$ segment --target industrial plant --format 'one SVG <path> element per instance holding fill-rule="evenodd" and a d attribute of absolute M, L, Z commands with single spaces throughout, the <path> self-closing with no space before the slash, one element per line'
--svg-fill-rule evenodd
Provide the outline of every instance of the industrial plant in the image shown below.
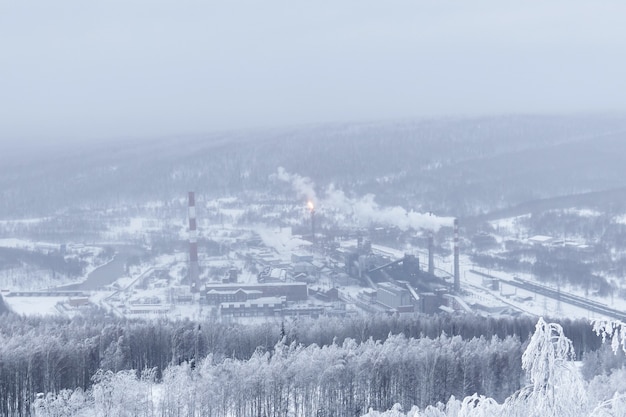
<path fill-rule="evenodd" d="M 497 236 L 465 226 L 458 219 L 418 213 L 398 208 L 380 208 L 365 200 L 351 200 L 339 193 L 328 200 L 308 198 L 249 204 L 234 198 L 209 199 L 190 191 L 171 203 L 149 203 L 141 216 L 123 220 L 112 217 L 102 243 L 74 242 L 8 241 L 14 251 L 49 262 L 86 266 L 87 274 L 60 285 L 5 285 L 1 288 L 3 297 L 14 311 L 26 314 L 43 309 L 46 314 L 76 315 L 91 308 L 102 308 L 117 316 L 128 317 L 206 318 L 222 321 L 281 320 L 292 317 L 343 317 L 365 314 L 402 315 L 429 314 L 475 314 L 485 316 L 531 314 L 538 309 L 558 311 L 565 303 L 580 310 L 580 314 L 595 314 L 622 319 L 623 313 L 604 304 L 535 282 L 526 275 L 505 273 L 480 260 L 490 256 L 480 248 L 491 248 Z M 506 242 L 510 248 L 522 247 L 538 252 L 552 240 L 533 236 Z M 307 184 L 300 177 L 282 172 L 284 177 L 298 184 Z M 568 248 L 590 253 L 582 244 Z"/>
<path fill-rule="evenodd" d="M 235 255 L 240 260 L 244 260 L 258 272 L 253 275 L 240 273 L 235 261 L 224 275 L 201 274 L 198 252 L 198 239 L 196 202 L 195 191 L 188 192 L 188 230 L 189 246 L 187 276 L 180 282 L 188 285 L 181 288 L 172 300 L 179 303 L 192 303 L 203 307 L 207 314 L 220 318 L 307 316 L 338 315 L 343 316 L 360 312 L 394 314 L 471 312 L 471 308 L 462 299 L 459 266 L 459 224 L 455 218 L 453 225 L 453 272 L 436 273 L 434 231 L 415 230 L 414 233 L 428 233 L 427 263 L 422 266 L 418 253 L 399 253 L 393 249 L 374 244 L 366 229 L 345 231 L 344 236 L 331 238 L 316 228 L 316 210 L 313 201 L 307 201 L 309 230 L 296 237 L 300 244 L 283 254 L 275 250 L 269 253 L 258 253 L 253 241 L 247 241 Z"/>
<path fill-rule="evenodd" d="M 263 318 L 342 316 L 373 313 L 400 314 L 455 312 L 472 311 L 460 298 L 459 247 L 458 221 L 454 220 L 453 239 L 447 230 L 441 231 L 442 245 L 453 245 L 454 271 L 447 271 L 436 268 L 436 246 L 434 242 L 434 230 L 410 230 L 413 237 L 428 236 L 427 247 L 413 247 L 405 252 L 386 246 L 377 240 L 379 236 L 394 233 L 393 227 L 377 226 L 373 228 L 334 225 L 328 227 L 328 217 L 319 217 L 313 201 L 309 199 L 304 208 L 307 215 L 294 220 L 291 226 L 253 226 L 224 224 L 224 215 L 241 210 L 221 205 L 219 223 L 208 202 L 202 202 L 198 211 L 196 193 L 190 190 L 186 195 L 186 226 L 177 235 L 188 242 L 186 252 L 175 244 L 155 259 L 140 261 L 156 249 L 159 224 L 145 219 L 131 226 L 133 236 L 141 239 L 142 244 L 116 243 L 100 261 L 94 260 L 93 271 L 84 282 L 32 291 L 4 289 L 3 296 L 19 310 L 20 300 L 33 298 L 50 300 L 52 312 L 68 315 L 77 314 L 83 309 L 97 305 L 118 316 L 169 317 L 212 317 L 219 320 L 239 320 L 252 317 Z M 55 245 L 39 243 L 32 248 L 58 248 L 59 257 L 75 257 L 74 244 Z M 100 244 L 93 244 L 91 251 L 99 254 L 104 250 Z M 100 273 L 98 283 L 89 281 Z"/>

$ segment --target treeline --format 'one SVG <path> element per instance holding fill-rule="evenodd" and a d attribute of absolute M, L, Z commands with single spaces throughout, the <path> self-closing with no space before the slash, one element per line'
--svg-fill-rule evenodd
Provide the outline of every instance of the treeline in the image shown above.
<path fill-rule="evenodd" d="M 35 266 L 44 269 L 49 269 L 55 273 L 59 273 L 67 276 L 74 277 L 82 274 L 86 263 L 80 260 L 71 258 L 66 258 L 58 253 L 45 254 L 17 248 L 0 248 L 0 263 L 3 269 L 9 268 L 20 267 L 25 264 Z"/>
<path fill-rule="evenodd" d="M 483 390 L 485 394 L 497 398 L 508 395 L 516 388 L 517 384 L 487 383 L 483 381 L 498 381 L 508 374 L 497 375 L 503 370 L 513 376 L 519 365 L 518 356 L 523 343 L 533 331 L 535 320 L 530 318 L 477 319 L 469 316 L 420 316 L 405 318 L 382 316 L 316 320 L 303 319 L 254 325 L 182 321 L 175 322 L 157 321 L 120 320 L 96 311 L 92 315 L 71 320 L 60 318 L 28 318 L 5 314 L 0 319 L 0 415 L 28 415 L 32 401 L 39 392 L 57 393 L 65 389 L 89 389 L 98 370 L 111 371 L 154 369 L 154 378 L 161 381 L 165 368 L 186 363 L 195 364 L 210 356 L 214 366 L 230 361 L 247 361 L 256 354 L 274 356 L 274 348 L 279 340 L 298 350 L 316 347 L 323 348 L 376 343 L 368 340 L 378 341 L 389 348 L 385 341 L 392 335 L 399 335 L 424 348 L 430 345 L 438 367 L 430 369 L 441 378 L 449 378 L 427 395 L 421 394 L 413 400 L 419 404 L 456 393 L 463 386 Z M 597 349 L 601 343 L 586 321 L 568 321 L 561 322 L 566 332 L 573 341 L 578 355 Z M 383 356 L 370 363 L 374 370 L 369 376 L 384 375 L 383 368 L 387 366 Z M 492 352 L 493 356 L 472 358 L 468 350 L 471 343 L 485 352 Z M 477 361 L 491 365 L 485 367 L 474 362 L 471 372 L 460 365 Z M 467 378 L 461 386 L 456 378 L 461 371 Z M 444 360 L 441 352 L 451 347 L 450 358 Z M 495 349 L 487 348 L 493 344 L 504 344 L 497 355 Z M 401 397 L 418 395 L 401 393 Z M 425 366 L 416 361 L 412 366 Z"/>
<path fill-rule="evenodd" d="M 342 343 L 321 347 L 315 344 L 308 346 L 279 343 L 269 352 L 257 349 L 249 360 L 217 360 L 211 355 L 196 365 L 187 363 L 169 366 L 165 371 L 161 383 L 157 385 L 152 372 L 144 372 L 140 377 L 127 371 L 97 373 L 92 390 L 85 396 L 83 390 L 76 390 L 38 402 L 34 408 L 42 415 L 55 415 L 56 410 L 93 408 L 96 415 L 171 416 L 286 416 L 361 416 L 370 408 L 386 409 L 398 403 L 408 407 L 418 404 L 422 406 L 448 401 L 451 395 L 461 398 L 476 392 L 492 392 L 501 400 L 522 386 L 524 373 L 521 368 L 522 343 L 515 336 L 502 339 L 475 338 L 465 342 L 460 336 L 415 339 L 396 334 L 383 342 L 376 342 L 371 339 L 361 343 L 349 338 Z"/>
<path fill-rule="evenodd" d="M 460 337 L 408 338 L 403 335 L 391 335 L 383 343 L 370 340 L 360 343 L 348 338 L 341 345 L 334 343 L 328 346 L 285 344 L 283 339 L 270 351 L 256 350 L 249 360 L 217 360 L 211 355 L 201 361 L 168 366 L 158 384 L 154 370 L 145 370 L 139 375 L 133 371 L 97 371 L 91 391 L 67 390 L 36 400 L 33 409 L 38 416 L 71 416 L 75 415 L 191 417 L 202 416 L 361 416 L 368 410 L 380 407 L 392 408 L 386 413 L 369 412 L 367 416 L 405 416 L 401 410 L 412 409 L 406 416 L 440 417 L 535 416 L 621 415 L 626 396 L 617 394 L 623 390 L 624 370 L 601 374 L 585 384 L 573 362 L 573 348 L 560 325 L 539 320 L 531 340 L 522 344 L 516 337 L 464 340 Z M 496 398 L 485 397 L 480 392 L 492 392 Z M 606 345 L 602 354 L 614 355 Z M 513 390 L 514 394 L 503 399 L 505 393 Z"/>
<path fill-rule="evenodd" d="M 370 408 L 385 409 L 398 402 L 408 408 L 413 404 L 423 406 L 447 401 L 453 395 L 461 398 L 474 392 L 491 393 L 501 400 L 521 387 L 523 374 L 521 367 L 522 344 L 517 337 L 508 337 L 504 340 L 479 338 L 463 341 L 461 337 L 413 338 L 398 335 L 389 337 L 385 342 L 375 342 L 371 339 L 360 344 L 352 339 L 346 339 L 343 343 L 320 347 L 314 344 L 309 346 L 280 344 L 271 352 L 257 351 L 250 360 L 236 363 L 225 361 L 216 363 L 206 362 L 201 367 L 191 371 L 185 366 L 168 369 L 164 379 L 162 409 L 167 411 L 165 415 L 179 415 L 194 406 L 199 409 L 197 415 L 279 416 L 291 409 L 298 416 L 329 415 L 347 416 L 362 414 Z M 187 396 L 179 395 L 181 387 L 188 387 L 191 392 Z"/>

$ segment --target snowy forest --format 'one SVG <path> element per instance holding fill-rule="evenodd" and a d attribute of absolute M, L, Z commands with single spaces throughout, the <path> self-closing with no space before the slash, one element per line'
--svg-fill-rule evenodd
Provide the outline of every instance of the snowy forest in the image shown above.
<path fill-rule="evenodd" d="M 609 400 L 606 396 L 624 389 L 623 355 L 617 344 L 622 333 L 615 331 L 615 344 L 604 343 L 588 322 L 564 320 L 553 324 L 528 318 L 513 318 L 476 320 L 470 317 L 428 316 L 405 318 L 383 316 L 323 321 L 304 319 L 254 325 L 182 322 L 148 322 L 116 319 L 95 310 L 91 316 L 72 320 L 57 318 L 29 318 L 5 314 L 0 323 L 0 414 L 14 416 L 38 415 L 43 416 L 350 416 L 371 415 L 399 415 L 422 416 L 501 415 L 589 415 L 590 406 Z M 569 395 L 570 383 L 587 396 L 572 391 L 580 414 L 561 414 L 570 406 L 561 397 Z M 552 414 L 531 414 L 528 407 L 557 407 Z M 599 327 L 607 337 L 613 335 L 611 327 Z M 582 372 L 570 368 L 577 358 Z M 567 393 L 561 388 L 566 381 Z"/>

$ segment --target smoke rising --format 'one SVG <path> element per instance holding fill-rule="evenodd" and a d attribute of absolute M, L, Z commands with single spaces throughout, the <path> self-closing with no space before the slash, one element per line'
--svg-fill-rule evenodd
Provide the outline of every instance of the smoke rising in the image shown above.
<path fill-rule="evenodd" d="M 317 203 L 318 199 L 316 195 L 315 186 L 311 179 L 307 177 L 303 177 L 297 174 L 292 174 L 287 172 L 283 167 L 279 167 L 275 176 L 278 180 L 289 183 L 291 184 L 293 189 L 297 192 L 299 196 L 311 201 L 314 203 Z"/>
<path fill-rule="evenodd" d="M 283 167 L 279 167 L 275 178 L 281 181 L 290 183 L 293 189 L 302 197 L 313 200 L 316 204 L 318 212 L 326 214 L 343 221 L 348 221 L 363 226 L 368 226 L 372 223 L 395 226 L 404 231 L 411 229 L 417 230 L 424 229 L 436 231 L 442 227 L 452 227 L 454 218 L 449 217 L 441 217 L 430 214 L 422 213 L 396 206 L 392 207 L 381 207 L 375 200 L 375 194 L 367 194 L 361 197 L 349 197 L 342 190 L 338 189 L 332 184 L 324 191 L 323 198 L 318 198 L 315 189 L 315 183 L 309 178 L 287 172 Z"/>

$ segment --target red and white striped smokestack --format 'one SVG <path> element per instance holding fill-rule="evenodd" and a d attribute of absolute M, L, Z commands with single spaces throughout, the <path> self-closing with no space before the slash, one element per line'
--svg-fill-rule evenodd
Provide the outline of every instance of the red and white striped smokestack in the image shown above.
<path fill-rule="evenodd" d="M 195 193 L 191 190 L 188 194 L 189 202 L 188 212 L 189 220 L 189 261 L 190 259 L 189 268 L 189 283 L 192 291 L 196 291 L 198 288 L 199 273 L 198 260 L 197 233 L 197 227 L 195 203 Z"/>
<path fill-rule="evenodd" d="M 458 220 L 456 217 L 454 220 L 454 290 L 457 294 L 460 292 L 460 278 L 459 255 L 459 227 Z"/>

